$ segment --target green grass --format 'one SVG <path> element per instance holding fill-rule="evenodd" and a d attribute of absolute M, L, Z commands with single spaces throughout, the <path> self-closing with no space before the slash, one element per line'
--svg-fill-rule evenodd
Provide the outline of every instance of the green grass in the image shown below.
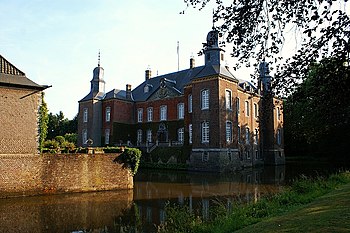
<path fill-rule="evenodd" d="M 319 224 L 323 224 L 323 226 L 338 227 L 336 232 L 342 228 L 349 230 L 350 216 L 348 209 L 350 209 L 350 201 L 348 197 L 350 190 L 350 172 L 345 172 L 340 174 L 332 175 L 326 179 L 322 177 L 313 178 L 308 178 L 304 176 L 297 180 L 287 189 L 281 193 L 269 198 L 263 198 L 255 203 L 240 205 L 235 206 L 231 212 L 215 209 L 214 212 L 215 218 L 208 222 L 203 221 L 202 219 L 185 217 L 179 218 L 185 214 L 184 210 L 172 207 L 168 208 L 167 213 L 172 211 L 160 232 L 198 232 L 202 233 L 209 232 L 222 233 L 227 232 L 231 232 L 242 229 L 241 232 L 283 232 L 283 228 L 287 232 L 308 232 L 315 228 Z M 294 225 L 288 226 L 285 223 L 289 218 Z M 321 200 L 331 202 L 328 204 L 318 204 Z M 328 232 L 332 228 L 325 228 L 324 232 Z M 311 202 L 315 206 L 309 207 Z M 342 212 L 346 212 L 346 214 L 341 215 Z M 322 217 L 317 216 L 322 213 Z M 304 224 L 299 223 L 303 220 Z M 342 191 L 339 195 L 336 193 Z M 171 219 L 176 216 L 177 219 Z M 321 220 L 315 221 L 316 218 Z M 311 220 L 312 224 L 308 225 Z M 176 215 L 172 212 L 176 211 Z"/>

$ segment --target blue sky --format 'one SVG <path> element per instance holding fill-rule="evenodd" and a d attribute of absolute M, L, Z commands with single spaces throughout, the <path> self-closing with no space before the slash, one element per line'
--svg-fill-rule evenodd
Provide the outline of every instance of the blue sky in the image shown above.
<path fill-rule="evenodd" d="M 153 76 L 177 71 L 177 40 L 180 44 L 180 69 L 188 68 L 191 55 L 196 59 L 196 65 L 203 65 L 205 58 L 196 56 L 212 26 L 212 13 L 213 5 L 209 5 L 202 10 L 188 8 L 184 14 L 178 14 L 187 7 L 182 0 L 140 0 L 136 1 L 106 0 L 0 0 L 1 11 L 0 18 L 0 54 L 21 70 L 26 73 L 27 77 L 39 84 L 52 85 L 45 93 L 49 111 L 55 114 L 61 111 L 71 120 L 78 112 L 78 101 L 89 93 L 93 69 L 97 66 L 99 49 L 101 53 L 101 65 L 105 71 L 106 91 L 116 88 L 125 89 L 125 84 L 131 84 L 133 89 L 143 81 L 145 69 L 149 66 L 152 70 Z M 239 79 L 249 79 L 249 70 L 244 69 L 234 73 Z M 231 67 L 233 63 L 229 55 L 230 45 L 226 49 L 226 60 Z"/>

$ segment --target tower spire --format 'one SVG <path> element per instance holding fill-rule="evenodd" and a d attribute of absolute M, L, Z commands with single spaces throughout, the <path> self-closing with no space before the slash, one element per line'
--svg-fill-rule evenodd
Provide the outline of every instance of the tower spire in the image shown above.
<path fill-rule="evenodd" d="M 213 7 L 212 23 L 213 25 L 212 24 L 212 29 L 215 30 L 214 21 L 214 16 L 215 12 Z"/>
<path fill-rule="evenodd" d="M 98 58 L 98 67 L 100 67 L 100 51 L 99 49 Z"/>

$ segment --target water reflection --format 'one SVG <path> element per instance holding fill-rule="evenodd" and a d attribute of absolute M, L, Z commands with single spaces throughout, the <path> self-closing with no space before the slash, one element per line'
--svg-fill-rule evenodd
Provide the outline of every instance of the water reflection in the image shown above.
<path fill-rule="evenodd" d="M 41 232 L 120 232 L 119 217 L 129 212 L 132 206 L 132 197 L 133 193 L 130 189 L 129 191 L 113 192 L 102 192 L 78 194 L 30 197 L 22 198 L 0 199 L 0 232 L 26 232 L 30 233 Z"/>
<path fill-rule="evenodd" d="M 246 169 L 240 172 L 225 174 L 209 173 L 169 172 L 170 171 L 163 172 L 148 170 L 140 172 L 135 178 L 134 197 L 134 201 L 138 207 L 139 215 L 144 226 L 144 229 L 151 230 L 154 224 L 158 225 L 165 220 L 165 206 L 168 204 L 186 205 L 189 209 L 189 211 L 193 211 L 204 219 L 210 219 L 210 208 L 219 205 L 225 205 L 226 209 L 230 209 L 234 203 L 244 203 L 256 201 L 262 196 L 269 195 L 280 192 L 285 182 L 285 166 L 275 166 L 271 167 Z"/>
<path fill-rule="evenodd" d="M 219 203 L 229 209 L 233 204 L 256 201 L 263 196 L 278 192 L 282 189 L 285 182 L 285 166 L 278 166 L 244 170 L 243 172 L 227 174 L 178 172 L 144 170 L 139 172 L 135 178 L 134 190 L 61 195 L 4 199 L 0 199 L 0 232 L 135 232 L 155 232 L 155 226 L 165 220 L 165 206 L 170 203 L 184 206 L 205 219 L 210 219 L 210 210 Z"/>

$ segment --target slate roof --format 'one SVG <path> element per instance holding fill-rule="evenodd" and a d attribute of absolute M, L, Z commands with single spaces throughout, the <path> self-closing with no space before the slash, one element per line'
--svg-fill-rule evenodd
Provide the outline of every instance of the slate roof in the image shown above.
<path fill-rule="evenodd" d="M 39 90 L 43 90 L 47 88 L 49 86 L 43 86 L 36 83 L 26 77 L 24 72 L 23 72 L 17 68 L 9 62 L 2 56 L 0 54 L 0 86 L 18 87 L 34 89 Z"/>
<path fill-rule="evenodd" d="M 207 77 L 213 75 L 221 75 L 233 80 L 238 81 L 230 71 L 224 66 L 214 65 L 215 66 L 210 66 L 201 66 L 179 71 L 167 74 L 154 77 L 147 80 L 142 83 L 132 91 L 132 96 L 133 94 L 134 101 L 146 101 L 153 93 L 159 89 L 160 85 L 162 79 L 164 79 L 166 86 L 179 94 L 183 94 L 184 90 L 184 86 L 188 84 L 195 79 Z M 151 88 L 149 92 L 145 93 L 144 88 L 147 84 Z"/>
<path fill-rule="evenodd" d="M 92 91 L 82 99 L 78 102 L 81 102 L 94 99 L 103 100 L 105 97 L 106 96 L 105 93 L 101 92 L 99 92 L 94 96 L 93 97 L 93 93 Z"/>
<path fill-rule="evenodd" d="M 127 99 L 126 92 L 125 90 L 114 89 L 109 92 L 107 93 L 106 94 L 104 99 L 115 99 L 126 100 L 130 101 L 130 99 Z"/>

